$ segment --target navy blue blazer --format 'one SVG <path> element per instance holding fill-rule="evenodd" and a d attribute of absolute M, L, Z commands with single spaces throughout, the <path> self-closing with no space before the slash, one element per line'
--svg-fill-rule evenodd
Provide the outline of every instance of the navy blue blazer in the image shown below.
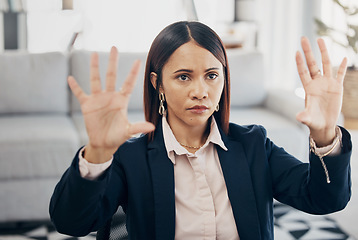
<path fill-rule="evenodd" d="M 267 136 L 264 128 L 256 125 L 244 126 L 230 124 L 228 137 L 221 131 L 222 139 L 229 151 L 216 147 L 220 161 L 240 240 L 251 239 L 273 239 L 273 198 L 306 212 L 314 214 L 327 214 L 343 209 L 349 201 L 351 193 L 350 166 L 350 158 L 352 146 L 349 133 L 341 127 L 343 134 L 343 151 L 339 156 L 325 157 L 324 160 L 328 169 L 331 183 L 327 184 L 324 170 L 318 157 L 310 152 L 310 163 L 302 163 L 273 143 Z M 152 142 L 148 142 L 147 136 L 132 139 L 123 144 L 114 155 L 114 162 L 98 180 L 92 181 L 81 178 L 78 167 L 78 152 L 68 170 L 64 174 L 56 187 L 51 199 L 50 208 L 51 218 L 57 230 L 61 233 L 77 236 L 83 236 L 100 228 L 116 211 L 117 207 L 121 205 L 126 213 L 127 227 L 130 239 L 159 239 L 163 240 L 174 239 L 175 233 L 175 207 L 174 174 L 173 164 L 168 157 L 164 143 L 161 124 L 159 122 Z"/>

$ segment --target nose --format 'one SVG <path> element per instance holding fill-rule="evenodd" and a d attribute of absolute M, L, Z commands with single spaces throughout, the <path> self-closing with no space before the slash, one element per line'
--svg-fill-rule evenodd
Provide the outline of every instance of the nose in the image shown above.
<path fill-rule="evenodd" d="M 204 99 L 208 97 L 208 90 L 207 85 L 204 79 L 197 79 L 192 82 L 192 87 L 190 92 L 190 96 L 192 99 L 196 99 L 200 100 Z"/>

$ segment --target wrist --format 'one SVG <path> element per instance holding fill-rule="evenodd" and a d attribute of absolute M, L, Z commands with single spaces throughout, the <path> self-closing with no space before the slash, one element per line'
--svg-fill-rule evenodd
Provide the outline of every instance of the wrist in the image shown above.
<path fill-rule="evenodd" d="M 115 153 L 116 149 L 112 149 L 104 148 L 94 147 L 89 144 L 87 146 L 86 144 L 83 154 L 83 156 L 88 162 L 96 164 L 100 164 L 108 161 L 112 158 L 114 153 Z"/>
<path fill-rule="evenodd" d="M 332 144 L 337 134 L 336 133 L 336 127 L 332 127 L 334 128 L 330 128 L 322 130 L 310 130 L 310 136 L 314 141 L 315 142 L 317 147 L 323 147 Z"/>

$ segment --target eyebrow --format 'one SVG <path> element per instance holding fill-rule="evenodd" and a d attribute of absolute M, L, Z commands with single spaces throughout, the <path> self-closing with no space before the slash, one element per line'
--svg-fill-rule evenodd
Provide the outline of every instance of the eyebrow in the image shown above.
<path fill-rule="evenodd" d="M 176 71 L 172 74 L 180 73 L 178 72 L 187 72 L 191 73 L 194 71 L 190 69 L 180 69 Z M 213 68 L 209 68 L 204 71 L 207 72 L 214 70 L 219 70 L 219 68 L 215 67 L 211 67 Z"/>

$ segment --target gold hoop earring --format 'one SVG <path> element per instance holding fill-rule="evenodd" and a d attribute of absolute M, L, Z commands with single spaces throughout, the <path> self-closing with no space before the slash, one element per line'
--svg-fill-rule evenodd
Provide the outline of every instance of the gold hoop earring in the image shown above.
<path fill-rule="evenodd" d="M 218 103 L 215 109 L 216 112 L 220 111 L 219 110 L 219 105 Z"/>
<path fill-rule="evenodd" d="M 165 109 L 164 104 L 165 98 L 164 93 L 159 93 L 159 99 L 160 101 L 159 106 L 160 104 L 159 109 L 159 114 L 162 115 L 165 113 Z"/>

